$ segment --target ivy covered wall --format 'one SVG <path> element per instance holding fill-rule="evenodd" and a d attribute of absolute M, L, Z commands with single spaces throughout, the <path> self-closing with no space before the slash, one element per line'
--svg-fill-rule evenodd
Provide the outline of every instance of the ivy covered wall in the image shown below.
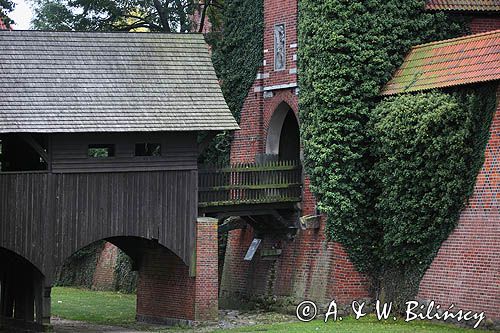
<path fill-rule="evenodd" d="M 466 23 L 463 19 L 440 13 L 424 12 L 424 0 L 373 0 L 369 1 L 315 0 L 299 0 L 299 104 L 306 170 L 311 178 L 311 187 L 318 200 L 319 209 L 327 216 L 327 233 L 330 238 L 341 243 L 358 269 L 372 277 L 374 291 L 393 299 L 397 296 L 388 293 L 389 283 L 401 284 L 421 275 L 432 260 L 440 244 L 452 230 L 457 220 L 459 211 L 471 189 L 482 159 L 489 117 L 492 111 L 491 92 L 470 91 L 463 94 L 434 93 L 397 97 L 380 103 L 379 92 L 413 45 L 464 35 Z M 405 152 L 410 160 L 400 160 L 395 151 Z M 483 114 L 483 119 L 474 119 L 473 112 Z M 422 150 L 422 145 L 432 145 L 432 150 Z M 412 294 L 412 286 L 401 288 Z M 437 128 L 425 131 L 431 124 Z M 450 176 L 458 173 L 460 180 Z M 452 149 L 445 149 L 445 145 L 453 145 Z M 408 267 L 414 267 L 415 271 L 409 272 Z M 460 149 L 465 155 L 457 156 Z"/>
<path fill-rule="evenodd" d="M 416 295 L 421 278 L 435 257 L 442 243 L 456 227 L 459 216 L 474 188 L 476 177 L 484 161 L 484 152 L 489 136 L 489 129 L 496 106 L 495 85 L 446 93 L 438 91 L 404 95 L 388 98 L 376 106 L 372 113 L 371 126 L 373 141 L 372 151 L 376 158 L 371 174 L 374 183 L 378 190 L 374 209 L 374 213 L 381 238 L 378 244 L 382 273 L 382 295 L 401 304 Z"/>

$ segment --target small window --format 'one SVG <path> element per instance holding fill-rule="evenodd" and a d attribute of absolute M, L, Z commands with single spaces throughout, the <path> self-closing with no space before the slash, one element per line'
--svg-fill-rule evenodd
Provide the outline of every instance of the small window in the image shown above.
<path fill-rule="evenodd" d="M 108 144 L 93 144 L 88 146 L 88 157 L 95 158 L 103 158 L 114 157 L 115 155 L 115 149 L 114 145 Z"/>
<path fill-rule="evenodd" d="M 135 145 L 135 156 L 149 156 L 156 157 L 161 156 L 161 145 L 158 143 L 139 143 Z"/>

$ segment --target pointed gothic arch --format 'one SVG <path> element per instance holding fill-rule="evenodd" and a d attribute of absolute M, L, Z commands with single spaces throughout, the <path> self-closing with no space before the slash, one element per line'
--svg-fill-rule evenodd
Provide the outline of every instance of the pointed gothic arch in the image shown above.
<path fill-rule="evenodd" d="M 288 103 L 284 102 L 281 102 L 273 113 L 269 123 L 266 141 L 266 155 L 276 155 L 279 160 L 301 160 L 300 137 L 299 123 L 295 113 Z"/>

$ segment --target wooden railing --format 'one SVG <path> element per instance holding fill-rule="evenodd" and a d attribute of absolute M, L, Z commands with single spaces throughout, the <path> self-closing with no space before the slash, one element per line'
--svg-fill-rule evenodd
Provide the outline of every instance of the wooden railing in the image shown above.
<path fill-rule="evenodd" d="M 199 207 L 208 207 L 244 204 L 276 203 L 291 202 L 300 202 L 302 193 L 302 170 L 301 166 L 298 162 L 286 161 L 275 161 L 262 164 L 250 163 L 242 163 L 224 167 L 214 167 L 200 166 L 198 181 L 199 186 L 198 193 Z"/>

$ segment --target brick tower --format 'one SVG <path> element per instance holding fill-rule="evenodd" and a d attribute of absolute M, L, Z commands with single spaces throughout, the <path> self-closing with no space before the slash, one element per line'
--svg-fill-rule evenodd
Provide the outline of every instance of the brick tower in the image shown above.
<path fill-rule="evenodd" d="M 307 176 L 305 176 L 301 207 L 301 215 L 311 221 L 293 237 L 275 236 L 260 232 L 249 226 L 229 232 L 225 261 L 220 290 L 221 304 L 234 305 L 232 301 L 262 296 L 277 296 L 290 297 L 296 300 L 307 298 L 323 303 L 333 299 L 346 303 L 353 299 L 360 299 L 369 297 L 367 279 L 356 271 L 340 245 L 326 240 L 324 230 L 325 222 L 317 213 L 315 200 L 309 189 Z M 235 163 L 271 160 L 299 160 L 302 154 L 299 136 L 297 66 L 297 24 L 298 4 L 297 0 L 264 0 L 264 60 L 256 79 L 245 101 L 241 114 L 240 131 L 236 131 L 231 152 L 231 162 Z M 254 238 L 262 238 L 262 243 L 251 261 L 244 261 L 245 254 Z"/>

